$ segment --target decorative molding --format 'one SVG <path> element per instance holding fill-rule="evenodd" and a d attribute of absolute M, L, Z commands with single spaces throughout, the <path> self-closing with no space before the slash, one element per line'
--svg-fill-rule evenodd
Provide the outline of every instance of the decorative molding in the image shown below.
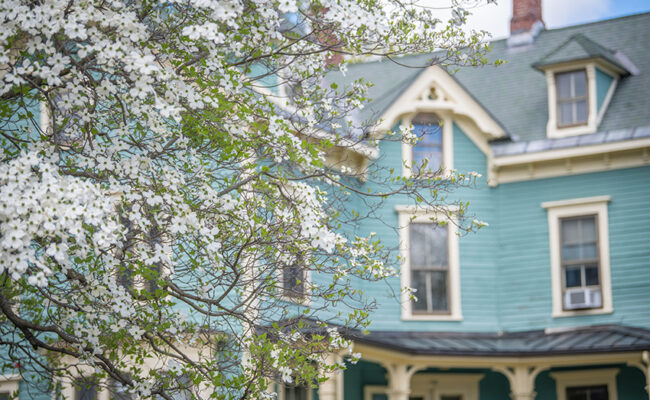
<path fill-rule="evenodd" d="M 543 151 L 541 152 L 495 157 L 489 160 L 488 182 L 492 187 L 500 184 L 547 178 L 606 171 L 627 168 L 640 167 L 650 165 L 650 138 L 635 139 L 618 142 Z"/>
<path fill-rule="evenodd" d="M 488 140 L 505 137 L 505 131 L 490 115 L 454 78 L 438 65 L 425 68 L 410 85 L 388 108 L 381 116 L 380 121 L 373 130 L 373 136 L 382 137 L 398 120 L 407 115 L 413 115 L 419 112 L 433 112 L 437 113 L 447 111 L 455 117 L 460 116 L 466 117 L 474 123 L 482 134 L 482 139 L 486 144 Z M 430 98 L 425 94 L 432 89 L 441 94 L 434 98 Z"/>

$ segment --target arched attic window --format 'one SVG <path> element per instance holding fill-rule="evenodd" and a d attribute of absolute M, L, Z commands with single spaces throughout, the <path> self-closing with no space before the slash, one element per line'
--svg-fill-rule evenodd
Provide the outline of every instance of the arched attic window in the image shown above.
<path fill-rule="evenodd" d="M 434 173 L 439 171 L 442 165 L 442 121 L 438 116 L 432 113 L 419 113 L 413 117 L 411 122 L 413 126 L 413 134 L 417 136 L 418 140 L 412 147 L 412 161 L 413 169 L 416 174 L 427 173 Z"/>

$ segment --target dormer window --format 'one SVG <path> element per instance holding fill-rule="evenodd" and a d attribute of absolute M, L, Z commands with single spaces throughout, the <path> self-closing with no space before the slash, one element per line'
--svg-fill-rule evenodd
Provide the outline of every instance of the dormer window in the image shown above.
<path fill-rule="evenodd" d="M 621 53 L 604 47 L 581 34 L 576 34 L 532 65 L 544 73 L 547 81 L 548 99 L 548 111 L 547 134 L 548 138 L 559 138 L 578 135 L 591 134 L 597 132 L 600 123 L 606 112 L 619 80 L 629 74 L 638 73 L 638 69 Z"/>
<path fill-rule="evenodd" d="M 587 90 L 587 79 L 586 70 L 581 70 L 559 73 L 554 76 L 556 80 L 558 125 L 559 128 L 587 124 L 589 112 Z"/>

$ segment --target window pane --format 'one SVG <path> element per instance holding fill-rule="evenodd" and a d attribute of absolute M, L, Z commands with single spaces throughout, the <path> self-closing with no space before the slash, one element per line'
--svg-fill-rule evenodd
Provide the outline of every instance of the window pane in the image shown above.
<path fill-rule="evenodd" d="M 446 268 L 448 260 L 447 251 L 447 228 L 430 223 L 427 238 L 430 244 L 430 247 L 428 257 L 429 265 L 440 268 Z"/>
<path fill-rule="evenodd" d="M 597 244 L 595 243 L 588 243 L 581 246 L 580 245 L 580 250 L 579 255 L 581 259 L 591 259 L 598 258 L 597 249 Z"/>
<path fill-rule="evenodd" d="M 411 257 L 410 261 L 411 267 L 436 268 L 447 268 L 447 228 L 431 223 L 414 223 L 410 225 L 410 253 Z"/>
<path fill-rule="evenodd" d="M 10 394 L 8 393 L 0 393 L 0 400 L 9 400 L 10 398 Z"/>
<path fill-rule="evenodd" d="M 97 400 L 97 388 L 96 381 L 91 378 L 80 378 L 75 383 L 75 400 Z"/>
<path fill-rule="evenodd" d="M 419 114 L 412 120 L 413 128 L 413 132 L 419 139 L 417 143 L 413 146 L 412 153 L 413 164 L 416 168 L 428 159 L 426 169 L 430 171 L 436 171 L 440 168 L 442 156 L 441 146 L 442 140 L 442 128 L 439 119 L 433 114 Z"/>
<path fill-rule="evenodd" d="M 573 79 L 574 89 L 573 97 L 579 97 L 586 96 L 586 75 L 585 71 L 576 71 L 571 74 Z"/>
<path fill-rule="evenodd" d="M 608 400 L 608 393 L 606 385 L 600 385 L 596 386 L 572 387 L 566 389 L 567 396 L 567 400 Z"/>
<path fill-rule="evenodd" d="M 299 265 L 291 265 L 283 268 L 282 275 L 283 273 L 283 288 L 287 291 L 286 295 L 294 296 L 304 294 L 304 275 L 302 269 Z"/>
<path fill-rule="evenodd" d="M 563 99 L 571 97 L 571 82 L 570 73 L 556 74 L 556 81 L 557 93 L 558 99 Z"/>
<path fill-rule="evenodd" d="M 431 275 L 431 295 L 432 301 L 431 308 L 436 311 L 448 311 L 447 290 L 447 275 L 446 271 L 432 271 L 428 273 Z"/>
<path fill-rule="evenodd" d="M 590 400 L 608 400 L 608 394 L 607 387 L 603 385 L 603 386 L 596 387 L 592 387 L 590 391 Z"/>
<path fill-rule="evenodd" d="M 575 244 L 580 242 L 578 234 L 578 226 L 579 220 L 575 219 L 570 219 L 566 220 L 562 220 L 562 244 Z"/>
<path fill-rule="evenodd" d="M 577 123 L 582 123 L 587 122 L 588 117 L 588 113 L 587 100 L 580 100 L 582 101 L 578 101 L 575 103 L 576 111 L 576 119 L 572 122 Z"/>
<path fill-rule="evenodd" d="M 414 311 L 427 311 L 427 291 L 426 286 L 427 272 L 423 271 L 412 271 L 411 278 L 411 287 L 417 291 L 414 294 L 418 301 L 414 301 L 412 306 Z"/>
<path fill-rule="evenodd" d="M 581 228 L 582 240 L 583 243 L 588 242 L 597 242 L 596 226 L 595 221 L 595 216 L 589 216 L 591 217 L 582 218 L 579 220 L 581 224 Z"/>
<path fill-rule="evenodd" d="M 581 281 L 581 269 L 578 265 L 578 267 L 565 267 L 565 284 L 567 288 L 578 287 L 582 286 Z"/>
<path fill-rule="evenodd" d="M 573 102 L 563 102 L 558 104 L 558 120 L 560 125 L 569 125 L 573 123 Z"/>
<path fill-rule="evenodd" d="M 431 224 L 422 224 L 412 223 L 410 226 L 410 262 L 411 268 L 418 267 L 422 267 L 427 265 L 427 260 L 426 256 L 427 250 L 427 230 Z"/>
<path fill-rule="evenodd" d="M 598 266 L 593 264 L 585 266 L 585 274 L 586 286 L 594 286 L 599 285 Z"/>

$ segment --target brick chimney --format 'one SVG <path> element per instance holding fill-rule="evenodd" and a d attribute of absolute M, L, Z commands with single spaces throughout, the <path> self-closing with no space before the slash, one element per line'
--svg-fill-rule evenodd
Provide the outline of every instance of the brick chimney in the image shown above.
<path fill-rule="evenodd" d="M 540 22 L 542 27 L 545 27 L 542 17 L 542 6 L 541 4 L 542 0 L 513 0 L 513 16 L 510 23 L 510 31 L 511 35 L 523 32 L 530 32 L 535 26 L 537 22 Z"/>

